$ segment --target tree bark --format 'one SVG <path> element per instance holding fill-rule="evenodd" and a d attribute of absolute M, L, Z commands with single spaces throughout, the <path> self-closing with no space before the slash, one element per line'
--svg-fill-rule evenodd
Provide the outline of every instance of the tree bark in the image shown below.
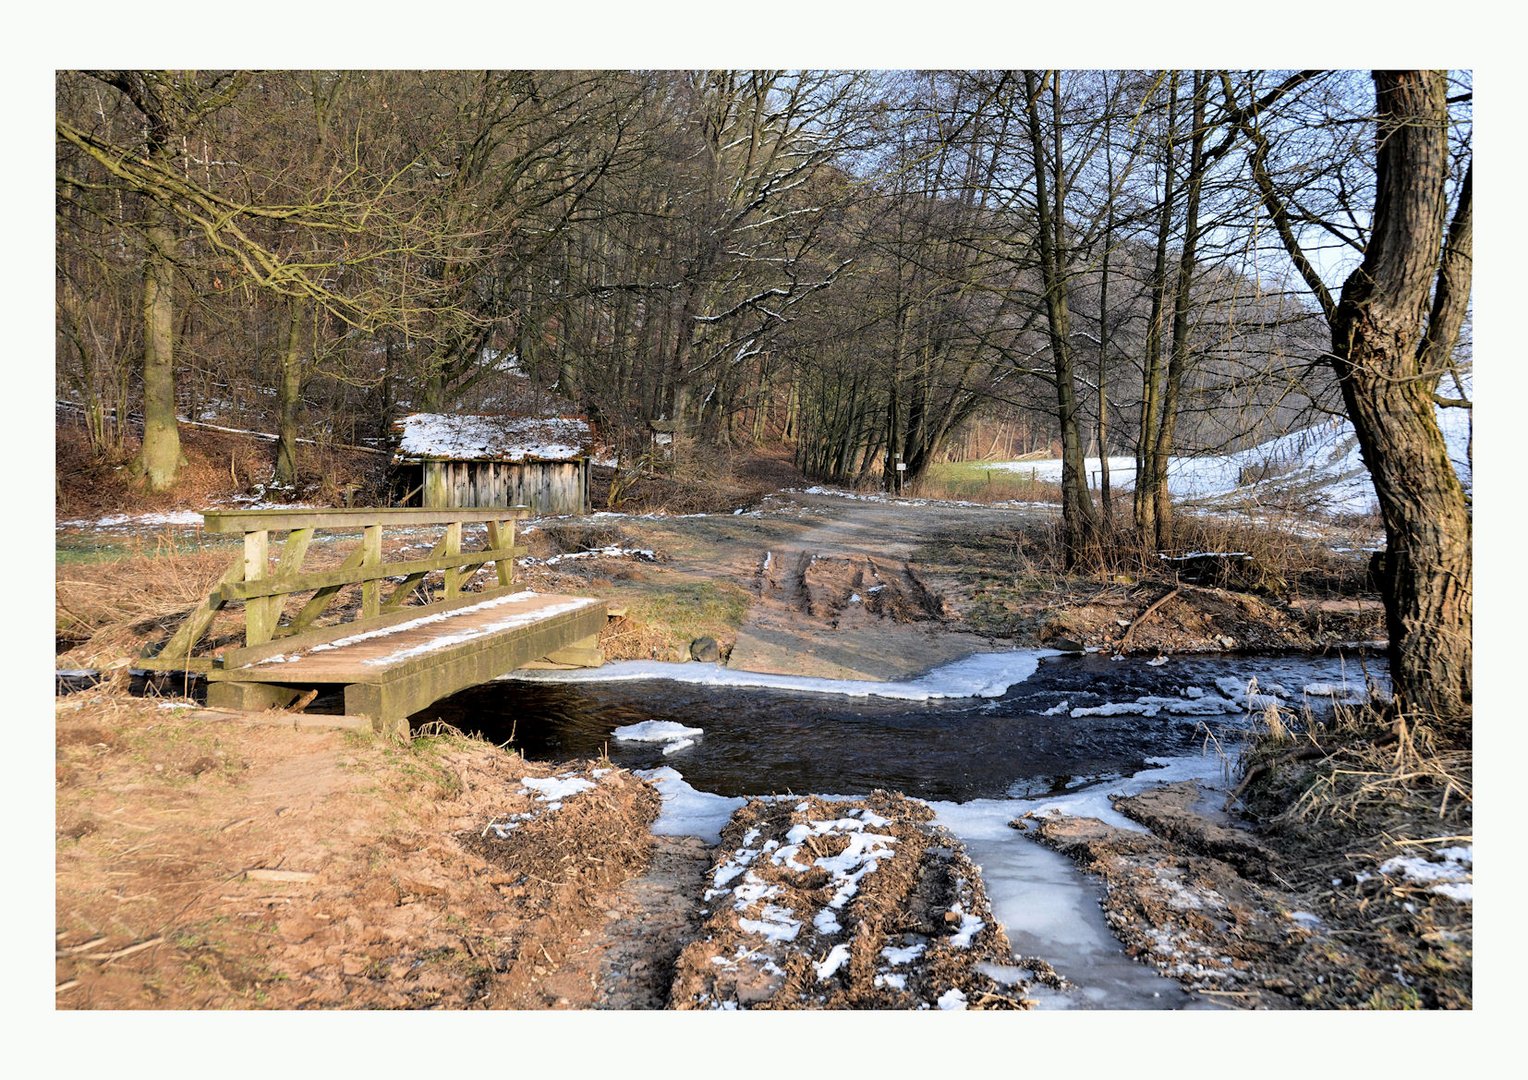
<path fill-rule="evenodd" d="M 1453 340 L 1445 324 L 1422 332 L 1436 274 L 1439 290 L 1468 295 L 1470 193 L 1466 187 L 1440 270 L 1449 157 L 1445 77 L 1441 72 L 1404 71 L 1375 73 L 1379 112 L 1376 203 L 1371 236 L 1362 265 L 1346 280 L 1332 319 L 1333 365 L 1376 490 L 1388 540 L 1384 590 L 1392 681 L 1401 706 L 1451 722 L 1468 719 L 1472 700 L 1472 525 L 1468 505 L 1434 415 L 1434 396 L 1441 372 L 1438 343 Z M 1453 310 L 1445 296 L 1442 311 Z"/>
<path fill-rule="evenodd" d="M 1175 205 L 1174 145 L 1179 75 L 1175 70 L 1170 77 L 1168 113 L 1164 139 L 1164 178 L 1151 283 L 1151 297 L 1144 353 L 1140 431 L 1136 454 L 1137 467 L 1133 497 L 1133 512 L 1137 529 L 1143 537 L 1156 538 L 1154 493 L 1157 485 L 1154 445 L 1161 414 L 1160 394 L 1163 375 L 1163 326 L 1167 292 L 1167 251 Z"/>
<path fill-rule="evenodd" d="M 151 492 L 162 492 L 174 487 L 182 458 L 178 431 L 174 369 L 173 232 L 162 209 L 151 200 L 146 200 L 144 233 L 146 241 L 142 288 L 143 331 L 143 437 L 135 467 Z"/>
<path fill-rule="evenodd" d="M 295 484 L 298 476 L 298 457 L 299 417 L 303 370 L 301 343 L 306 305 L 294 299 L 290 304 L 287 334 L 281 358 L 278 388 L 278 437 L 276 450 L 275 479 L 278 483 L 290 486 Z"/>
<path fill-rule="evenodd" d="M 1032 151 L 1042 272 L 1062 446 L 1062 509 L 1066 567 L 1075 566 L 1083 552 L 1097 539 L 1098 521 L 1087 483 L 1080 436 L 1070 335 L 1066 249 L 1064 172 L 1059 151 L 1048 162 L 1040 124 L 1037 101 L 1043 85 L 1034 71 L 1025 72 Z M 1059 88 L 1052 82 L 1053 123 L 1057 126 L 1059 140 L 1060 109 Z M 1054 166 L 1054 184 L 1048 183 L 1047 168 Z M 1058 79 L 1058 73 L 1051 72 L 1050 79 Z"/>
<path fill-rule="evenodd" d="M 1168 466 L 1173 447 L 1182 387 L 1191 352 L 1191 314 L 1192 292 L 1198 263 L 1199 211 L 1205 168 L 1205 120 L 1208 79 L 1203 73 L 1195 71 L 1193 78 L 1192 122 L 1189 171 L 1186 179 L 1184 228 L 1174 295 L 1171 348 L 1162 393 L 1157 428 L 1151 450 L 1150 488 L 1149 495 L 1153 505 L 1151 518 L 1156 546 L 1160 551 L 1170 548 L 1173 542 L 1173 514 L 1168 482 Z"/>

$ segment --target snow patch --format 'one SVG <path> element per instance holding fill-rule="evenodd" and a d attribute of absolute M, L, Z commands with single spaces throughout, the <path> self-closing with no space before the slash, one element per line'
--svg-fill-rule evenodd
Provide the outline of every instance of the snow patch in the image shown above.
<path fill-rule="evenodd" d="M 635 771 L 635 775 L 652 783 L 657 789 L 662 799 L 659 815 L 650 828 L 655 835 L 693 836 L 712 844 L 719 843 L 721 831 L 736 810 L 743 806 L 747 800 L 740 797 L 729 798 L 710 793 L 700 792 L 684 781 L 680 773 L 666 766 L 655 769 Z"/>

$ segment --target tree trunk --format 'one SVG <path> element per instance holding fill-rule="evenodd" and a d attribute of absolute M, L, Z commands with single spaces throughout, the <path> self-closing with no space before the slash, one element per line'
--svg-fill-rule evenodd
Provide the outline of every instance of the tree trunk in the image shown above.
<path fill-rule="evenodd" d="M 1040 125 L 1037 102 L 1041 86 L 1034 71 L 1025 71 L 1042 270 L 1062 448 L 1062 509 L 1066 567 L 1074 566 L 1085 549 L 1096 540 L 1098 520 L 1088 487 L 1081 445 L 1070 336 L 1066 248 L 1064 171 L 1059 150 L 1060 102 L 1059 87 L 1052 82 L 1052 111 L 1058 145 L 1052 160 L 1048 161 Z M 1054 166 L 1054 186 L 1047 182 L 1047 166 Z M 1057 80 L 1060 74 L 1052 71 L 1050 79 Z"/>
<path fill-rule="evenodd" d="M 1209 79 L 1197 70 L 1193 77 L 1193 107 L 1189 172 L 1186 181 L 1184 229 L 1174 296 L 1171 349 L 1161 399 L 1157 429 L 1152 447 L 1151 488 L 1149 495 L 1153 505 L 1152 520 L 1156 547 L 1160 550 L 1171 548 L 1173 541 L 1172 509 L 1168 483 L 1168 464 L 1172 452 L 1182 386 L 1190 358 L 1192 292 L 1197 268 L 1198 220 L 1204 173 L 1205 114 Z"/>
<path fill-rule="evenodd" d="M 1111 128 L 1112 106 L 1106 105 L 1104 116 L 1104 148 L 1106 171 L 1107 204 L 1099 282 L 1097 393 L 1097 429 L 1100 465 L 1100 496 L 1102 527 L 1106 533 L 1114 528 L 1114 515 L 1109 468 L 1109 405 L 1107 387 L 1107 363 L 1110 340 L 1109 298 L 1110 270 L 1115 222 L 1115 184 Z"/>
<path fill-rule="evenodd" d="M 303 370 L 301 346 L 305 304 L 294 299 L 290 304 L 287 334 L 282 353 L 278 389 L 278 436 L 276 452 L 275 479 L 280 484 L 290 486 L 295 484 L 298 476 L 298 459 L 299 415 Z"/>
<path fill-rule="evenodd" d="M 143 438 L 135 468 L 152 492 L 162 492 L 174 487 L 181 458 L 176 410 L 174 359 L 173 247 L 175 238 L 161 207 L 147 200 L 144 231 L 147 243 L 143 272 Z"/>
<path fill-rule="evenodd" d="M 1139 438 L 1136 451 L 1136 476 L 1133 497 L 1133 510 L 1137 529 L 1143 537 L 1156 538 L 1154 493 L 1157 485 L 1154 449 L 1161 411 L 1160 397 L 1163 374 L 1162 338 L 1167 288 L 1167 247 L 1171 231 L 1175 200 L 1173 146 L 1176 125 L 1179 73 L 1174 70 L 1170 79 L 1168 115 L 1164 143 L 1164 182 L 1151 283 L 1151 298 L 1143 365 L 1143 388 Z"/>
<path fill-rule="evenodd" d="M 1442 72 L 1376 72 L 1379 113 L 1376 203 L 1371 236 L 1362 265 L 1346 280 L 1332 319 L 1333 364 L 1377 494 L 1388 540 L 1384 589 L 1392 680 L 1401 706 L 1451 722 L 1468 720 L 1472 699 L 1472 525 L 1467 503 L 1434 415 L 1434 394 L 1443 368 L 1422 364 L 1437 351 L 1429 345 L 1440 335 L 1423 329 L 1443 235 L 1449 154 L 1445 79 Z M 1469 250 L 1458 259 L 1457 243 L 1469 246 L 1470 193 L 1465 190 L 1438 286 L 1468 292 Z"/>

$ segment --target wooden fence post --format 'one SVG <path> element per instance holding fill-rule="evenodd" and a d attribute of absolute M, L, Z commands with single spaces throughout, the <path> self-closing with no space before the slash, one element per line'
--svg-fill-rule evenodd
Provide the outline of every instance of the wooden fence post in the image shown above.
<path fill-rule="evenodd" d="M 268 575 L 269 533 L 266 529 L 244 532 L 244 581 L 253 583 L 265 579 Z M 272 639 L 274 631 L 273 621 L 270 616 L 272 598 L 261 598 L 246 604 L 246 646 L 252 646 L 266 643 Z"/>
<path fill-rule="evenodd" d="M 488 521 L 487 527 L 489 546 L 493 549 L 513 548 L 515 536 L 514 519 L 503 521 Z M 502 557 L 496 560 L 495 565 L 498 583 L 502 586 L 510 586 L 513 582 L 514 563 L 512 554 L 509 558 Z"/>
<path fill-rule="evenodd" d="M 364 527 L 362 567 L 372 567 L 380 565 L 382 561 L 382 526 L 378 524 L 369 524 Z M 380 614 L 381 604 L 381 581 L 374 578 L 362 582 L 362 618 L 372 618 Z"/>
<path fill-rule="evenodd" d="M 445 554 L 449 556 L 460 556 L 462 529 L 459 520 L 447 523 L 445 535 Z M 461 593 L 461 567 L 452 565 L 443 571 L 445 596 L 448 600 L 458 597 Z"/>

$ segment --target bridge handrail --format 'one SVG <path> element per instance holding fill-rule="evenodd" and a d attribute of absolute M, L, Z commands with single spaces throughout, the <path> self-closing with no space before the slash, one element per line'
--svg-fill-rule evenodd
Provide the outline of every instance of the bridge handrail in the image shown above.
<path fill-rule="evenodd" d="M 529 507 L 479 508 L 311 508 L 205 511 L 206 532 L 222 534 L 243 533 L 244 548 L 210 593 L 157 653 L 139 658 L 140 667 L 179 670 L 210 670 L 214 660 L 190 655 L 221 609 L 234 601 L 244 604 L 245 647 L 234 651 L 246 657 L 277 640 L 287 647 L 334 636 L 334 628 L 313 625 L 348 584 L 362 586 L 359 616 L 344 625 L 352 629 L 393 621 L 400 612 L 416 615 L 458 606 L 465 596 L 463 586 L 485 566 L 494 563 L 497 581 L 480 595 L 490 595 L 513 585 L 513 558 L 523 549 L 515 547 L 515 521 L 530 516 Z M 382 544 L 384 528 L 415 528 L 441 526 L 445 529 L 428 557 L 384 562 Z M 337 568 L 303 573 L 301 568 L 315 534 L 319 531 L 360 535 L 360 542 Z M 404 605 L 435 571 L 443 571 L 443 594 L 422 604 Z M 479 550 L 462 551 L 462 525 L 486 523 L 487 545 Z M 288 598 L 307 591 L 314 594 L 286 623 L 281 621 Z M 383 582 L 400 576 L 404 579 L 384 598 Z M 272 547 L 271 534 L 286 533 L 285 540 Z"/>

